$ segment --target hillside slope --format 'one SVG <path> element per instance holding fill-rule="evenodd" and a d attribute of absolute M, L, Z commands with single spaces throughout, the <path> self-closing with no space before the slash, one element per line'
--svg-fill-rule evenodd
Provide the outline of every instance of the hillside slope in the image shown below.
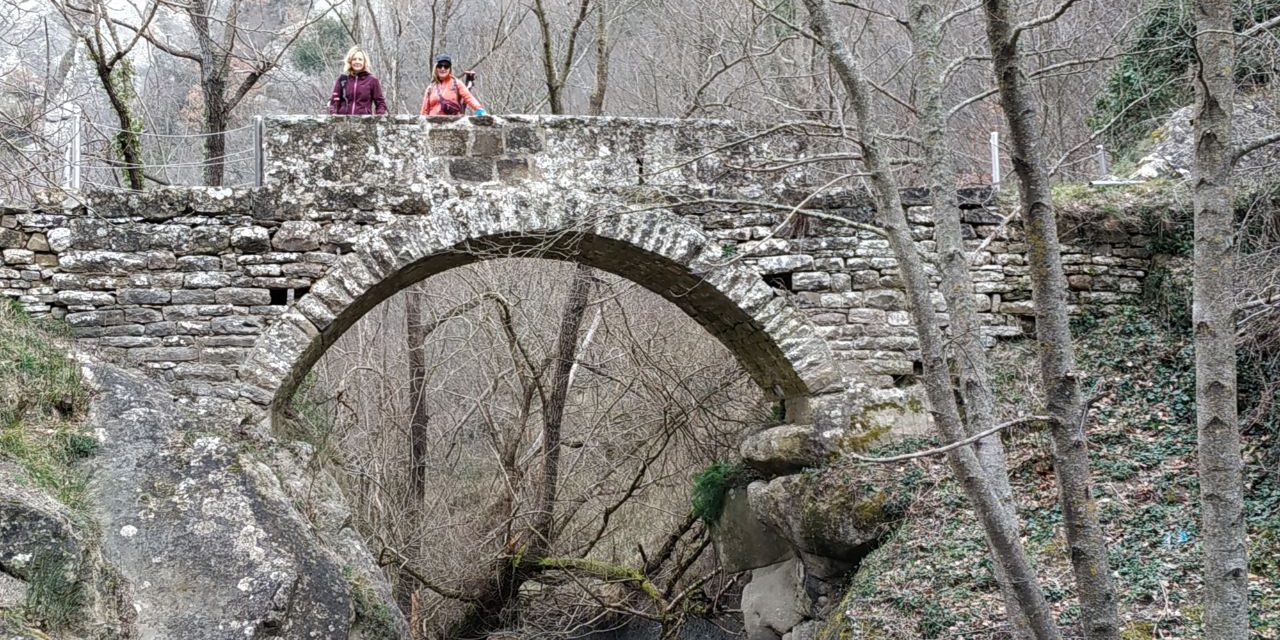
<path fill-rule="evenodd" d="M 1111 564 L 1117 579 L 1125 639 L 1201 637 L 1200 549 L 1195 448 L 1193 353 L 1189 334 L 1160 327 L 1146 310 L 1133 309 L 1119 316 L 1102 320 L 1086 318 L 1077 323 L 1081 367 L 1086 373 L 1084 389 L 1095 398 L 1089 430 L 1097 499 L 1110 542 Z M 1007 638 L 999 595 L 980 529 L 957 484 L 949 478 L 941 459 L 902 464 L 899 481 L 914 498 L 902 528 L 862 564 L 839 607 L 828 616 L 821 638 Z M 1079 618 L 1056 498 L 1047 433 L 1023 432 L 1007 437 L 1012 478 L 1024 528 L 1024 540 L 1050 600 L 1069 637 Z M 1280 423 L 1273 412 L 1271 422 L 1246 430 L 1247 514 L 1250 539 L 1250 591 L 1254 638 L 1280 639 L 1280 480 L 1277 476 Z M 1034 345 L 1026 342 L 1001 345 L 991 360 L 998 365 L 997 384 L 1007 415 L 1030 412 L 1036 405 Z M 908 441 L 887 448 L 912 451 L 926 443 Z"/>

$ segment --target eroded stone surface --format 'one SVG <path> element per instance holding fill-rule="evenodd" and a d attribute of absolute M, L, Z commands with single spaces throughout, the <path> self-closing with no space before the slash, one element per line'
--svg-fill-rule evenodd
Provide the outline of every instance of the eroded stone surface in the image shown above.
<path fill-rule="evenodd" d="M 227 402 L 207 401 L 194 410 L 181 407 L 160 384 L 108 365 L 90 365 L 85 368 L 87 381 L 97 393 L 91 412 L 91 428 L 102 438 L 91 486 L 95 517 L 103 532 L 102 553 L 129 584 L 140 637 L 215 639 L 279 637 L 296 638 L 346 638 L 355 635 L 353 580 L 357 575 L 369 585 L 382 582 L 363 545 L 352 545 L 353 534 L 329 517 L 316 531 L 294 511 L 286 489 L 299 481 L 292 461 L 275 453 L 278 445 L 260 437 L 251 441 L 240 419 L 246 415 Z M 404 622 L 388 598 L 385 603 L 390 637 L 404 636 Z M 316 486 L 329 487 L 323 479 Z"/>

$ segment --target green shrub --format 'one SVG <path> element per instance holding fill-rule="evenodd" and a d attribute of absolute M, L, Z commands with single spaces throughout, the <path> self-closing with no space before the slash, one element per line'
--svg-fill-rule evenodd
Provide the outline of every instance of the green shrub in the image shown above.
<path fill-rule="evenodd" d="M 742 463 L 733 463 L 718 461 L 697 474 L 693 479 L 692 508 L 694 514 L 708 524 L 716 523 L 723 511 L 728 491 L 736 485 L 741 478 L 743 471 Z"/>
<path fill-rule="evenodd" d="M 1103 137 L 1120 161 L 1131 160 L 1148 135 L 1171 111 L 1191 103 L 1193 98 L 1193 86 L 1186 77 L 1196 58 L 1192 41 L 1194 15 L 1191 0 L 1162 0 L 1127 39 L 1125 48 L 1095 103 L 1090 125 L 1096 129 L 1112 124 Z M 1261 46 L 1246 42 L 1239 55 L 1235 76 L 1238 85 L 1244 88 L 1262 86 L 1271 81 L 1273 71 L 1269 63 L 1269 53 Z M 1240 30 L 1280 13 L 1280 0 L 1235 0 L 1236 30 Z"/>
<path fill-rule="evenodd" d="M 337 67 L 351 42 L 344 25 L 336 18 L 326 17 L 311 25 L 291 50 L 291 58 L 295 66 L 301 71 L 308 74 L 318 74 L 324 72 L 326 68 Z"/>

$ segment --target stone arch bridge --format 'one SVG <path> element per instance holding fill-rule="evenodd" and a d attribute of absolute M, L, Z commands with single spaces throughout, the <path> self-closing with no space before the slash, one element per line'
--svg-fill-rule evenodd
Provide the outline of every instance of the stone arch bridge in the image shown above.
<path fill-rule="evenodd" d="M 795 420 L 821 420 L 821 399 L 837 399 L 855 378 L 880 388 L 911 383 L 918 371 L 916 346 L 888 243 L 873 233 L 815 218 L 788 219 L 790 206 L 808 199 L 817 181 L 811 169 L 793 163 L 814 153 L 804 136 L 784 131 L 747 131 L 725 122 L 515 116 L 506 118 L 367 118 L 279 117 L 265 122 L 264 186 L 250 189 L 168 188 L 139 193 L 96 193 L 63 203 L 0 211 L 0 293 L 18 300 L 34 314 L 64 318 L 78 340 L 164 376 L 182 391 L 279 407 L 327 347 L 370 308 L 408 285 L 455 266 L 496 256 L 555 257 L 582 262 L 629 278 L 674 302 L 728 347 L 766 392 L 787 400 Z M 978 253 L 977 293 L 990 336 L 1019 335 L 1030 313 L 1029 284 L 1019 232 L 984 204 L 990 194 L 982 189 L 963 192 L 965 229 Z M 1107 306 L 1137 295 L 1147 266 L 1146 238 L 1117 232 L 1068 229 L 1067 266 L 1076 303 Z M 819 193 L 804 206 L 869 223 L 873 210 L 864 192 Z M 920 193 L 906 194 L 922 250 L 933 251 L 932 223 Z"/>

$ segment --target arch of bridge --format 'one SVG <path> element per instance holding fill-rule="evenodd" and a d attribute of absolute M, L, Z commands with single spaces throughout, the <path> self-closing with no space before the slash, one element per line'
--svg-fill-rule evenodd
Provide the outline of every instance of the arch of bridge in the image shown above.
<path fill-rule="evenodd" d="M 319 357 L 367 311 L 406 287 L 445 270 L 480 260 L 513 256 L 558 258 L 575 261 L 625 277 L 673 302 L 728 347 L 763 390 L 783 399 L 805 399 L 843 390 L 841 369 L 829 346 L 802 311 L 795 308 L 788 297 L 766 284 L 755 269 L 725 257 L 721 248 L 699 228 L 666 211 L 619 213 L 588 194 L 546 189 L 514 192 L 493 191 L 443 203 L 424 215 L 407 217 L 366 231 L 312 288 L 264 330 L 236 374 L 252 391 L 247 397 L 278 412 Z"/>

